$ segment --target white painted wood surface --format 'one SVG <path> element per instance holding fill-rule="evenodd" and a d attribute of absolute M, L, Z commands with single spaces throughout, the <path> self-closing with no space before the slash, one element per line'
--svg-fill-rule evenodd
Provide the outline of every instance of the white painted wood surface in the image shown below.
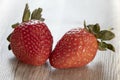
<path fill-rule="evenodd" d="M 119 52 L 120 48 L 119 43 L 120 45 L 120 32 L 119 34 L 120 28 L 120 0 L 50 0 L 28 0 L 30 1 L 24 0 L 0 0 L 0 80 L 120 80 L 120 56 Z M 12 30 L 11 28 L 11 24 L 12 24 L 19 21 L 20 23 L 22 14 L 24 7 L 26 2 L 28 2 L 30 7 L 32 10 L 38 7 L 42 7 L 44 9 L 43 11 L 43 15 L 46 19 L 46 21 L 45 21 L 52 33 L 54 38 L 54 47 L 56 43 L 61 37 L 65 32 L 72 28 L 78 27 L 82 27 L 83 21 L 86 20 L 88 24 L 91 23 L 99 23 L 102 27 L 102 29 L 108 29 L 112 26 L 114 28 L 113 32 L 115 32 L 116 36 L 116 38 L 110 42 L 115 45 L 116 51 L 117 52 L 113 53 L 111 51 L 103 52 L 98 51 L 96 56 L 94 60 L 89 64 L 86 66 L 81 68 L 67 69 L 63 69 L 61 70 L 52 68 L 49 63 L 49 61 L 42 66 L 37 67 L 24 64 L 17 60 L 12 53 L 12 51 L 8 51 L 7 47 L 8 45 L 6 38 Z"/>

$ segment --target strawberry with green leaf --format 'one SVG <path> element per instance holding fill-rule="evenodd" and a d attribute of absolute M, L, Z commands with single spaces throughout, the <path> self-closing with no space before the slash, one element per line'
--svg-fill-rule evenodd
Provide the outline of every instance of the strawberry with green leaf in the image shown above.
<path fill-rule="evenodd" d="M 22 21 L 21 23 L 17 23 L 13 25 L 12 26 L 13 30 L 14 29 L 12 33 L 7 37 L 9 38 L 7 38 L 10 43 L 9 47 L 9 51 L 11 49 L 16 57 L 21 61 L 25 63 L 37 66 L 40 65 L 44 64 L 48 58 L 52 50 L 53 38 L 50 31 L 44 22 L 43 23 L 44 19 L 40 16 L 43 16 L 41 15 L 42 9 L 40 8 L 36 9 L 31 13 L 29 9 L 28 4 L 27 3 L 26 5 L 23 16 Z"/>
<path fill-rule="evenodd" d="M 108 49 L 114 52 L 115 52 L 115 50 L 113 46 L 111 46 L 113 45 L 106 42 L 114 38 L 115 37 L 114 33 L 108 30 L 100 30 L 100 28 L 99 24 L 94 24 L 96 25 L 91 24 L 86 26 L 85 22 L 84 24 L 84 28 L 76 28 L 69 31 L 60 39 L 55 47 L 55 48 L 51 54 L 49 59 L 50 61 L 50 63 L 53 67 L 62 69 L 63 68 L 69 68 L 80 67 L 84 66 L 89 63 L 93 60 L 96 54 L 98 49 L 102 51 L 104 51 Z"/>

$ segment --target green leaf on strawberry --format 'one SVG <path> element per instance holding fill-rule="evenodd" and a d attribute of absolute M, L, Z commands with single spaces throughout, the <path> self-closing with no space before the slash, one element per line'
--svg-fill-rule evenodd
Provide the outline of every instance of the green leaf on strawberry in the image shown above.
<path fill-rule="evenodd" d="M 101 41 L 100 43 L 98 40 L 98 44 L 99 48 L 98 46 L 99 50 L 104 51 L 108 49 L 114 52 L 115 52 L 115 49 L 113 45 L 112 44 L 108 44 L 108 43 Z"/>
<path fill-rule="evenodd" d="M 108 49 L 113 51 L 114 53 L 115 51 L 115 49 L 113 45 L 111 44 L 107 44 L 107 47 Z"/>
<path fill-rule="evenodd" d="M 102 30 L 97 34 L 99 39 L 104 40 L 110 40 L 114 38 L 115 36 L 113 32 L 106 30 Z"/>
<path fill-rule="evenodd" d="M 92 31 L 97 34 L 99 31 L 100 33 L 100 28 L 99 24 L 96 23 L 93 27 Z"/>
<path fill-rule="evenodd" d="M 30 18 L 31 13 L 30 12 L 28 4 L 26 4 L 23 15 L 22 22 L 28 21 Z"/>
<path fill-rule="evenodd" d="M 115 37 L 115 34 L 113 32 L 109 31 L 113 29 L 112 27 L 110 30 L 100 30 L 100 25 L 97 22 L 96 24 L 89 24 L 89 25 L 86 25 L 86 22 L 84 21 L 84 28 L 91 33 L 94 34 L 94 36 L 96 36 L 97 39 L 98 39 L 98 44 L 99 45 L 98 48 L 99 50 L 104 51 L 106 50 L 109 49 L 109 50 L 112 50 L 113 52 L 115 52 L 115 49 L 114 46 L 112 44 L 108 44 L 109 43 L 103 42 L 103 41 L 108 41 L 114 38 Z M 85 26 L 87 26 L 85 27 Z M 99 40 L 101 40 L 99 41 Z M 100 41 L 102 41 L 100 42 Z"/>
<path fill-rule="evenodd" d="M 13 23 L 12 28 L 16 28 L 19 24 L 18 22 L 14 24 Z"/>
<path fill-rule="evenodd" d="M 107 47 L 106 43 L 101 41 L 100 43 L 98 40 L 98 49 L 102 51 L 105 51 Z"/>
<path fill-rule="evenodd" d="M 10 43 L 8 46 L 8 50 L 11 50 Z"/>
<path fill-rule="evenodd" d="M 44 21 L 44 18 L 41 17 L 42 15 L 41 16 L 42 8 L 37 8 L 39 9 L 36 9 L 32 12 L 31 19 L 36 19 L 37 20 Z"/>

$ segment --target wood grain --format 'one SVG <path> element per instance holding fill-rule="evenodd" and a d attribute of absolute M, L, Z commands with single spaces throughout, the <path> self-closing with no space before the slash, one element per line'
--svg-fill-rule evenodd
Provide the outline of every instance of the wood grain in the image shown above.
<path fill-rule="evenodd" d="M 120 46 L 119 45 L 120 44 L 120 34 L 119 31 L 120 31 L 120 24 L 119 21 L 120 21 L 120 11 L 119 8 L 120 8 L 120 1 L 119 0 L 109 0 L 110 2 L 108 2 L 104 0 L 98 1 L 97 0 L 92 0 L 92 1 L 83 1 L 82 3 L 77 4 L 79 2 L 79 0 L 77 0 L 75 1 L 75 4 L 73 3 L 74 1 L 71 0 L 66 0 L 65 2 L 64 0 L 53 1 L 52 3 L 51 1 L 49 2 L 49 0 L 34 0 L 34 1 L 27 1 L 27 0 L 24 0 L 24 1 L 16 1 L 16 0 L 9 1 L 7 2 L 7 0 L 2 0 L 0 1 L 0 17 L 1 17 L 0 22 L 0 80 L 120 80 L 120 54 L 119 54 Z M 50 66 L 49 61 L 47 61 L 44 65 L 41 66 L 31 66 L 18 61 L 13 54 L 12 51 L 8 51 L 7 47 L 9 43 L 7 42 L 6 38 L 9 34 L 12 31 L 10 27 L 11 26 L 11 24 L 21 20 L 19 19 L 22 14 L 17 14 L 24 10 L 23 9 L 26 2 L 28 2 L 29 3 L 31 8 L 36 8 L 36 6 L 38 6 L 41 5 L 45 9 L 46 14 L 44 16 L 47 18 L 46 22 L 50 27 L 50 30 L 51 30 L 54 38 L 54 47 L 56 43 L 59 39 L 66 31 L 74 27 L 79 25 L 84 20 L 83 17 L 87 18 L 88 21 L 88 23 L 91 23 L 91 22 L 96 23 L 97 21 L 100 22 L 103 29 L 108 29 L 109 27 L 106 27 L 106 26 L 112 26 L 114 28 L 113 32 L 115 32 L 116 35 L 116 38 L 114 40 L 110 41 L 115 47 L 116 48 L 116 52 L 114 53 L 110 51 L 102 52 L 98 51 L 96 57 L 95 58 L 91 63 L 81 68 L 72 68 L 72 69 L 56 69 Z M 77 11 L 77 8 L 83 9 L 81 11 L 78 11 L 78 13 L 70 12 L 68 16 L 68 12 L 72 11 L 70 9 Z M 94 8 L 95 9 L 93 14 L 95 15 L 91 17 L 92 12 L 89 12 L 90 10 L 91 9 Z M 93 4 L 92 8 L 90 8 L 85 5 Z M 70 9 L 67 8 L 76 4 L 75 8 L 72 8 L 72 7 Z M 73 19 L 69 18 L 69 15 L 73 15 L 74 14 L 74 17 L 72 16 Z M 87 11 L 84 12 L 84 10 L 82 6 L 86 7 L 86 9 Z M 78 13 L 81 13 L 80 15 L 80 17 L 77 18 Z M 96 4 L 98 4 L 98 8 L 94 8 L 94 6 L 97 6 Z M 56 14 L 61 15 L 61 17 L 56 15 Z M 98 9 L 99 9 L 104 12 L 101 12 Z M 54 14 L 54 15 L 51 15 L 49 13 Z M 84 13 L 88 11 L 89 13 Z M 70 26 L 70 27 L 65 27 L 65 26 Z M 32 5 L 35 4 L 36 6 Z M 7 6 L 6 9 L 5 6 Z M 16 19 L 16 17 L 19 17 Z M 65 21 L 65 20 L 68 20 L 68 21 Z M 70 25 L 73 25 L 73 26 L 70 26 Z M 19 10 L 17 8 L 19 8 Z M 108 10 L 107 12 L 106 10 Z M 83 14 L 82 12 L 84 12 Z M 88 15 L 86 16 L 86 14 Z M 54 19 L 52 19 L 54 17 Z M 55 17 L 57 18 L 55 19 Z M 80 23 L 78 23 L 79 21 Z M 63 28 L 65 29 L 63 30 Z M 79 6 L 82 5 L 82 6 Z M 101 16 L 101 17 L 98 16 Z"/>

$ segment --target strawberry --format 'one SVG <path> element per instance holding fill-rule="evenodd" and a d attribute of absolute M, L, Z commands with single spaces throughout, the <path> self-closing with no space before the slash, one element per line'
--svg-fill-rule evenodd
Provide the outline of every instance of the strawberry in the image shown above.
<path fill-rule="evenodd" d="M 28 4 L 26 4 L 25 10 L 24 12 L 23 19 L 21 23 L 18 23 L 12 26 L 14 29 L 14 30 L 10 35 L 8 38 L 9 43 L 10 41 L 9 49 L 11 49 L 12 50 L 14 54 L 17 58 L 18 59 L 24 63 L 25 63 L 37 66 L 44 64 L 48 58 L 51 52 L 52 48 L 53 39 L 50 31 L 46 25 L 43 21 L 43 18 L 41 18 L 41 13 L 42 9 L 40 8 L 34 10 L 32 14 L 33 15 L 30 15 L 30 11 L 28 7 Z M 30 18 L 31 16 L 31 20 Z"/>
<path fill-rule="evenodd" d="M 84 66 L 89 63 L 93 60 L 96 54 L 97 50 L 98 49 L 103 51 L 107 49 L 109 49 L 113 51 L 115 51 L 114 47 L 110 44 L 106 43 L 106 41 L 111 40 L 115 35 L 111 31 L 107 30 L 101 30 L 100 32 L 100 26 L 98 24 L 92 25 L 88 25 L 84 24 L 85 28 L 76 28 L 71 30 L 66 33 L 65 34 L 58 42 L 50 56 L 49 60 L 51 65 L 56 68 L 69 68 L 80 67 Z"/>

